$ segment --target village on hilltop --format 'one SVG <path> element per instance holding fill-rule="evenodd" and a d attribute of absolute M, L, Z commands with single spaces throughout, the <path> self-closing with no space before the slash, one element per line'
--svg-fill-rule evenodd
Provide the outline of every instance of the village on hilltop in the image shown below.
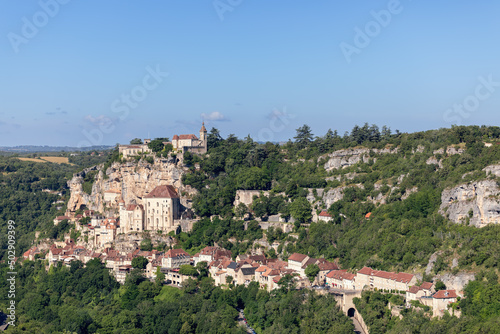
<path fill-rule="evenodd" d="M 286 261 L 267 258 L 260 247 L 255 247 L 249 254 L 233 256 L 231 252 L 217 245 L 204 247 L 198 254 L 191 255 L 182 249 L 176 249 L 172 236 L 182 230 L 188 232 L 190 227 L 181 227 L 181 197 L 178 190 L 171 184 L 156 185 L 152 191 L 142 194 L 141 199 L 126 203 L 120 190 L 107 190 L 103 192 L 104 202 L 112 208 L 116 208 L 116 215 L 105 216 L 92 210 L 83 210 L 79 213 L 68 210 L 64 216 L 58 216 L 53 220 L 56 225 L 66 220 L 75 224 L 77 230 L 87 237 L 86 243 L 76 242 L 67 236 L 64 242 L 56 242 L 46 248 L 34 246 L 24 253 L 23 258 L 31 260 L 44 256 L 51 266 L 61 263 L 68 267 L 76 260 L 86 263 L 95 258 L 105 264 L 120 283 L 124 283 L 128 274 L 133 270 L 132 263 L 135 258 L 142 257 L 148 260 L 143 274 L 149 279 L 154 280 L 159 271 L 165 275 L 164 283 L 179 287 L 192 276 L 180 273 L 181 266 L 205 264 L 210 276 L 216 286 L 246 285 L 256 281 L 261 288 L 271 291 L 280 287 L 280 281 L 285 277 L 292 277 L 298 288 L 319 287 L 320 291 L 340 294 L 349 293 L 360 294 L 363 289 L 372 289 L 404 295 L 407 305 L 415 301 L 419 306 L 431 308 L 433 316 L 442 316 L 463 292 L 452 290 L 436 290 L 434 284 L 428 282 L 418 283 L 415 274 L 380 271 L 365 267 L 360 270 L 340 269 L 337 263 L 331 262 L 323 258 L 312 258 L 304 254 L 295 253 L 290 255 Z M 174 135 L 171 142 L 162 143 L 171 144 L 176 153 L 191 152 L 197 154 L 207 153 L 207 133 L 204 123 L 200 130 L 199 138 L 193 134 L 181 135 Z M 138 155 L 153 155 L 148 145 L 151 141 L 147 138 L 143 144 L 119 145 L 119 153 L 125 160 Z M 164 240 L 170 249 L 164 251 L 152 250 L 141 250 L 139 244 L 142 240 L 142 233 L 153 233 Z M 333 217 L 325 210 L 314 217 L 315 221 L 329 222 Z M 313 278 L 307 274 L 306 269 L 315 264 L 319 269 Z M 259 195 L 249 190 L 249 194 L 237 193 L 237 200 L 243 202 L 246 195 Z M 131 236 L 128 243 L 118 245 L 117 240 L 126 236 Z M 266 229 L 272 224 L 273 218 L 266 222 L 261 222 L 261 228 Z M 278 244 L 272 243 L 269 247 L 277 249 Z M 370 220 L 371 212 L 364 217 Z M 277 224 L 283 221 L 276 219 Z"/>

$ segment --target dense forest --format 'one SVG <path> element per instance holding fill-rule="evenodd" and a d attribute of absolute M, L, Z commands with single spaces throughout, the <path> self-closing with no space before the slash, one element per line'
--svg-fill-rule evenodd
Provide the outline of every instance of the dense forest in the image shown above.
<path fill-rule="evenodd" d="M 385 270 L 423 272 L 432 254 L 438 254 L 431 275 L 423 275 L 423 280 L 431 280 L 433 275 L 448 272 L 471 271 L 477 273 L 476 280 L 466 285 L 465 297 L 454 306 L 461 310 L 462 317 L 447 316 L 431 320 L 425 310 L 419 308 L 405 309 L 401 319 L 392 315 L 387 305 L 402 303 L 398 295 L 365 292 L 356 305 L 373 333 L 455 333 L 494 332 L 500 318 L 500 300 L 497 274 L 500 263 L 500 225 L 491 225 L 481 228 L 454 223 L 438 212 L 444 188 L 475 180 L 492 179 L 500 183 L 495 176 L 487 176 L 482 168 L 500 161 L 500 127 L 463 126 L 413 133 L 392 132 L 389 128 L 365 124 L 341 135 L 331 130 L 322 136 L 315 136 L 307 125 L 298 128 L 296 136 L 284 144 L 255 142 L 251 137 L 240 139 L 233 135 L 223 138 L 215 127 L 208 134 L 208 153 L 202 156 L 185 153 L 182 162 L 186 170 L 181 180 L 199 191 L 192 199 L 194 212 L 201 218 L 191 232 L 175 235 L 178 245 L 192 254 L 209 245 L 217 244 L 232 251 L 234 257 L 250 250 L 257 239 L 280 243 L 277 250 L 265 250 L 268 257 L 286 259 L 294 251 L 335 261 L 344 268 L 359 269 L 364 266 Z M 281 288 L 269 293 L 258 289 L 256 283 L 246 287 L 216 288 L 202 272 L 180 290 L 145 280 L 137 269 L 121 287 L 101 264 L 93 262 L 84 267 L 77 262 L 69 268 L 59 267 L 47 271 L 42 261 L 19 264 L 18 301 L 20 326 L 8 330 L 13 333 L 22 332 L 61 333 L 65 331 L 81 333 L 243 333 L 236 320 L 240 309 L 244 309 L 250 324 L 260 333 L 352 333 L 352 323 L 336 308 L 333 298 L 293 289 L 289 280 L 283 279 Z M 7 220 L 15 220 L 19 255 L 30 246 L 37 230 L 45 237 L 57 238 L 71 230 L 71 225 L 53 226 L 52 219 L 63 212 L 52 203 L 59 200 L 68 201 L 66 182 L 76 171 L 102 162 L 106 168 L 121 159 L 116 148 L 104 156 L 80 155 L 69 160 L 74 165 L 20 161 L 14 157 L 0 157 L 0 261 L 5 257 Z M 365 148 L 385 151 L 370 151 L 369 159 L 341 169 L 326 170 L 324 166 L 330 153 L 338 150 Z M 285 218 L 294 220 L 294 231 L 290 234 L 274 228 L 263 231 L 258 222 L 278 213 Z M 328 207 L 314 206 L 306 197 L 320 198 L 319 193 L 342 187 L 342 198 Z M 255 198 L 251 205 L 233 206 L 237 190 L 265 191 L 269 195 Z M 6 306 L 5 265 L 1 263 L 0 310 Z M 318 213 L 325 208 L 334 218 L 329 222 L 312 222 L 312 210 Z M 461 148 L 462 154 L 434 153 L 439 149 L 448 147 Z M 90 191 L 93 181 L 90 173 L 83 190 Z M 171 155 L 171 146 L 157 151 L 163 156 Z M 432 157 L 439 159 L 440 165 L 426 163 Z M 385 198 L 384 205 L 369 199 Z M 57 190 L 62 196 L 41 190 Z M 452 268 L 452 259 L 458 259 L 458 264 Z"/>
<path fill-rule="evenodd" d="M 61 231 L 53 225 L 53 219 L 58 215 L 64 214 L 65 204 L 56 204 L 57 201 L 67 202 L 70 194 L 67 185 L 67 181 L 72 178 L 73 174 L 86 167 L 105 162 L 108 158 L 108 152 L 103 156 L 90 152 L 82 153 L 76 156 L 71 156 L 67 153 L 62 153 L 61 156 L 69 156 L 69 163 L 55 163 L 43 161 L 39 162 L 18 160 L 18 154 L 11 156 L 0 156 L 0 260 L 2 260 L 7 246 L 7 223 L 10 219 L 16 222 L 16 231 L 17 235 L 16 242 L 18 255 L 22 254 L 31 244 L 35 237 L 35 231 L 40 231 L 45 236 L 57 236 Z M 31 154 L 25 157 L 33 159 L 41 154 Z M 41 191 L 45 189 L 55 191 L 53 193 Z M 59 211 L 58 206 L 62 207 Z"/>
<path fill-rule="evenodd" d="M 26 261 L 16 269 L 18 273 L 17 310 L 19 325 L 8 329 L 7 333 L 142 333 L 247 333 L 237 321 L 240 309 L 244 309 L 249 321 L 258 332 L 275 333 L 352 333 L 354 328 L 351 321 L 338 309 L 332 296 L 319 296 L 313 291 L 295 290 L 289 280 L 282 279 L 281 288 L 269 293 L 258 288 L 258 284 L 254 282 L 247 287 L 238 286 L 227 289 L 217 288 L 203 270 L 180 289 L 146 280 L 138 268 L 129 275 L 124 285 L 120 286 L 105 267 L 97 260 L 89 261 L 84 268 L 80 261 L 72 262 L 70 269 L 63 266 L 53 267 L 47 272 L 44 263 L 40 259 L 36 262 Z M 5 265 L 0 265 L 0 281 L 5 282 L 8 269 Z M 0 303 L 4 303 L 8 287 L 0 285 Z"/>

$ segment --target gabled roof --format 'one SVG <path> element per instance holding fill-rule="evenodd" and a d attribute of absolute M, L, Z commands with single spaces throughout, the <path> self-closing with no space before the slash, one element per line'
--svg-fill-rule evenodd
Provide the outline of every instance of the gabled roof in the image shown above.
<path fill-rule="evenodd" d="M 413 286 L 409 288 L 408 291 L 410 293 L 416 294 L 419 290 L 420 291 L 421 288 L 418 286 Z"/>
<path fill-rule="evenodd" d="M 288 261 L 292 261 L 301 262 L 309 256 L 303 254 L 297 253 L 295 253 L 289 256 Z"/>
<path fill-rule="evenodd" d="M 256 268 L 254 267 L 244 267 L 240 268 L 241 273 L 244 275 L 254 275 L 255 273 Z"/>
<path fill-rule="evenodd" d="M 309 258 L 302 266 L 303 269 L 307 268 L 310 265 L 315 264 L 317 263 L 317 259 L 313 258 Z"/>
<path fill-rule="evenodd" d="M 173 186 L 171 185 L 160 185 L 162 186 L 158 186 L 152 190 L 149 194 L 145 195 L 144 198 L 179 198 L 179 196 L 177 192 Z"/>
<path fill-rule="evenodd" d="M 441 299 L 456 298 L 457 296 L 456 291 L 454 290 L 441 290 L 437 292 L 432 296 L 432 297 L 436 299 Z"/>
<path fill-rule="evenodd" d="M 356 275 L 351 273 L 349 273 L 345 270 L 331 270 L 326 276 L 326 277 L 340 280 L 346 279 L 344 280 L 352 280 L 354 279 Z"/>
<path fill-rule="evenodd" d="M 433 285 L 433 283 L 429 282 L 423 282 L 420 287 L 422 289 L 427 290 L 431 290 L 431 289 Z"/>
<path fill-rule="evenodd" d="M 332 217 L 326 210 L 322 210 L 320 214 L 318 215 L 321 217 L 327 217 L 331 218 Z"/>
<path fill-rule="evenodd" d="M 166 258 L 184 257 L 190 257 L 190 255 L 188 253 L 181 249 L 170 249 L 172 250 L 168 250 L 164 256 Z"/>
<path fill-rule="evenodd" d="M 182 140 L 190 140 L 188 139 L 194 140 L 198 140 L 197 136 L 193 134 L 186 134 L 182 135 L 179 135 L 179 139 Z"/>

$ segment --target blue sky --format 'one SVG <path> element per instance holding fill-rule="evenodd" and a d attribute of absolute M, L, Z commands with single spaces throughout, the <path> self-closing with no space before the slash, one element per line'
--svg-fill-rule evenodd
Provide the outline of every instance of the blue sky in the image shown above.
<path fill-rule="evenodd" d="M 257 140 L 286 140 L 294 136 L 296 128 L 308 123 L 315 135 L 324 135 L 329 128 L 336 129 L 342 134 L 356 124 L 373 123 L 408 132 L 446 127 L 456 124 L 498 125 L 500 120 L 500 47 L 497 36 L 500 31 L 499 2 L 446 1 L 437 3 L 426 1 L 266 1 L 262 0 L 150 1 L 87 1 L 69 0 L 16 1 L 0 0 L 0 146 L 28 145 L 77 145 L 126 143 L 133 138 L 171 137 L 175 134 L 197 133 L 204 119 L 208 128 L 217 127 L 225 137 L 232 132 L 241 138 L 249 134 Z"/>

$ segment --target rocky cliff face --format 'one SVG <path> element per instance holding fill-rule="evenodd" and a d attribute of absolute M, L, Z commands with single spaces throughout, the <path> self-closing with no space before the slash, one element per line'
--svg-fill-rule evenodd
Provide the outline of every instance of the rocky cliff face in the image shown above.
<path fill-rule="evenodd" d="M 102 170 L 103 166 L 93 167 L 75 175 L 68 183 L 71 192 L 71 196 L 68 205 L 68 211 L 74 212 L 84 204 L 88 209 L 111 214 L 115 213 L 118 207 L 117 200 L 122 197 L 126 204 L 132 203 L 136 203 L 140 204 L 142 197 L 151 191 L 157 186 L 164 185 L 173 185 L 181 196 L 181 204 L 187 207 L 191 207 L 190 200 L 197 191 L 189 186 L 184 186 L 181 181 L 181 177 L 185 171 L 172 162 L 156 159 L 154 164 L 150 164 L 145 161 L 120 163 L 113 163 L 111 167 L 106 171 Z M 84 175 L 93 169 L 99 171 L 92 187 L 92 192 L 90 195 L 84 192 L 82 187 Z M 117 196 L 111 195 L 117 199 L 110 201 L 105 201 L 105 192 L 115 191 Z"/>
<path fill-rule="evenodd" d="M 382 149 L 354 148 L 339 150 L 329 154 L 321 156 L 318 161 L 325 158 L 329 158 L 328 159 L 324 166 L 325 170 L 330 171 L 336 169 L 346 168 L 358 163 L 359 162 L 367 163 L 370 158 L 370 152 L 377 154 L 390 154 L 397 153 L 398 149 L 396 148 L 392 149 L 388 148 Z M 374 162 L 377 158 L 373 158 Z"/>
<path fill-rule="evenodd" d="M 500 224 L 500 189 L 495 180 L 483 180 L 466 184 L 462 184 L 450 189 L 445 189 L 442 193 L 441 200 L 440 213 L 446 216 L 451 220 L 457 223 L 464 223 L 468 221 L 472 225 L 480 227 L 490 224 Z M 495 175 L 500 175 L 500 165 L 493 165 L 485 168 L 484 170 Z"/>

